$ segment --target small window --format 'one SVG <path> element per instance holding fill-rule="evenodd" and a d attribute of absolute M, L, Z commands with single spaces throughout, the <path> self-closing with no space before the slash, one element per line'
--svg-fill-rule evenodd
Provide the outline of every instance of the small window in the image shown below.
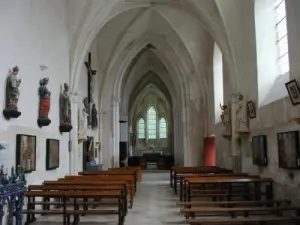
<path fill-rule="evenodd" d="M 161 118 L 159 122 L 159 135 L 160 139 L 168 138 L 167 137 L 167 123 L 165 118 Z"/>
<path fill-rule="evenodd" d="M 145 122 L 143 118 L 140 118 L 138 121 L 138 139 L 145 139 Z"/>
<path fill-rule="evenodd" d="M 147 126 L 148 135 L 148 139 L 156 139 L 157 122 L 156 110 L 155 109 L 152 105 L 148 110 L 147 115 L 147 119 L 148 125 L 147 123 L 148 128 Z"/>

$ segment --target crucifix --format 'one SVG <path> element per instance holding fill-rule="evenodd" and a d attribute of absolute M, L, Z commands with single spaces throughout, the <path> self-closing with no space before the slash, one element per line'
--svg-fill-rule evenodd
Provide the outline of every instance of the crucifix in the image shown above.
<path fill-rule="evenodd" d="M 92 97 L 92 87 L 91 89 L 92 81 L 92 76 L 96 75 L 97 71 L 92 69 L 91 64 L 91 53 L 89 52 L 88 58 L 88 62 L 85 62 L 85 65 L 87 69 L 88 81 L 88 86 L 87 88 L 88 96 L 85 100 L 84 98 L 85 107 L 88 115 L 88 126 L 92 125 L 91 124 L 91 107 L 93 102 Z"/>

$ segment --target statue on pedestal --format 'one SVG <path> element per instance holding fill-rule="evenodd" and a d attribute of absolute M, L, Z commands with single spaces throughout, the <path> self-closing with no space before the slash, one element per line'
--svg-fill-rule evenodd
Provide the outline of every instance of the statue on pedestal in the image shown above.
<path fill-rule="evenodd" d="M 44 126 L 48 126 L 51 122 L 51 121 L 48 117 L 48 115 L 50 110 L 51 100 L 50 95 L 51 97 L 51 92 L 49 91 L 47 87 L 49 80 L 49 78 L 44 78 L 40 80 L 40 86 L 38 91 L 39 93 L 39 117 L 37 122 L 40 127 Z"/>
<path fill-rule="evenodd" d="M 247 110 L 247 106 L 243 96 L 242 94 L 238 94 L 237 98 L 236 107 L 236 132 L 239 133 L 248 133 L 250 132 L 249 127 Z"/>
<path fill-rule="evenodd" d="M 78 117 L 78 139 L 79 141 L 84 140 L 86 140 L 87 136 L 87 119 L 88 115 L 85 111 L 85 109 L 81 109 L 83 110 L 79 110 Z"/>
<path fill-rule="evenodd" d="M 221 105 L 220 103 L 220 107 L 222 111 L 222 114 L 220 115 L 222 122 L 224 126 L 224 130 L 222 134 L 223 137 L 226 138 L 230 138 L 231 136 L 231 125 L 230 108 L 226 105 Z"/>
<path fill-rule="evenodd" d="M 94 129 L 98 128 L 98 121 L 97 112 L 95 104 L 94 105 L 93 103 L 91 112 L 92 118 L 92 122 L 91 120 L 92 125 L 92 129 Z"/>
<path fill-rule="evenodd" d="M 88 97 L 86 97 L 83 101 L 84 106 L 85 108 L 85 112 L 87 115 L 87 127 L 90 128 L 91 126 L 91 121 L 90 116 L 91 118 L 90 113 L 91 115 L 90 105 L 88 99 Z"/>
<path fill-rule="evenodd" d="M 18 66 L 15 66 L 12 70 L 10 75 L 8 77 L 6 83 L 6 100 L 5 109 L 3 110 L 3 114 L 6 119 L 14 118 L 18 118 L 21 114 L 22 113 L 18 111 L 18 106 L 17 106 L 19 98 L 20 93 L 19 91 L 19 87 L 21 83 L 21 79 L 18 79 L 17 76 L 19 72 L 19 70 Z"/>
<path fill-rule="evenodd" d="M 64 83 L 64 89 L 60 96 L 60 127 L 59 125 L 60 132 L 69 132 L 72 130 L 71 115 L 71 103 L 69 93 L 69 85 L 66 83 Z"/>

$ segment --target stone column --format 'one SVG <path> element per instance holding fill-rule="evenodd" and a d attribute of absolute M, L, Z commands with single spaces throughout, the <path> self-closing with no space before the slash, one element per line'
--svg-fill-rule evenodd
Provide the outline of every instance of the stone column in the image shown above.
<path fill-rule="evenodd" d="M 78 120 L 78 113 L 80 102 L 80 96 L 76 93 L 72 93 L 70 94 L 71 104 L 71 117 L 73 129 L 70 132 L 70 137 L 69 139 L 71 147 L 70 149 L 69 156 L 70 169 L 69 173 L 75 175 L 80 171 L 82 170 L 82 166 L 78 165 L 78 148 L 79 150 L 78 143 L 78 125 L 79 127 Z"/>
<path fill-rule="evenodd" d="M 113 166 L 115 167 L 119 167 L 119 151 L 120 133 L 120 122 L 119 124 L 120 118 L 120 99 L 118 98 L 113 98 L 113 118 L 112 122 L 113 126 L 112 138 L 113 146 Z"/>
<path fill-rule="evenodd" d="M 232 94 L 231 101 L 231 142 L 232 155 L 231 153 L 232 159 L 232 167 L 234 172 L 240 172 L 240 150 L 238 144 L 238 140 L 239 136 L 236 130 L 236 108 L 237 98 L 237 94 Z"/>

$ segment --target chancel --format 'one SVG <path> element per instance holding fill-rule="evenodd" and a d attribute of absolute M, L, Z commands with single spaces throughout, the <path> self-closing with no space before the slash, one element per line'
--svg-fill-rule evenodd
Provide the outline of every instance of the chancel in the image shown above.
<path fill-rule="evenodd" d="M 2 114 L 0 118 L 0 208 L 0 225 L 111 224 L 126 225 L 139 224 L 189 224 L 193 225 L 212 224 L 299 224 L 300 138 L 300 68 L 299 64 L 300 52 L 300 0 L 290 0 L 78 0 L 51 1 L 44 0 L 0 0 L 0 26 L 1 30 L 0 49 L 0 71 Z M 10 187 L 20 187 L 20 192 L 7 193 Z"/>

